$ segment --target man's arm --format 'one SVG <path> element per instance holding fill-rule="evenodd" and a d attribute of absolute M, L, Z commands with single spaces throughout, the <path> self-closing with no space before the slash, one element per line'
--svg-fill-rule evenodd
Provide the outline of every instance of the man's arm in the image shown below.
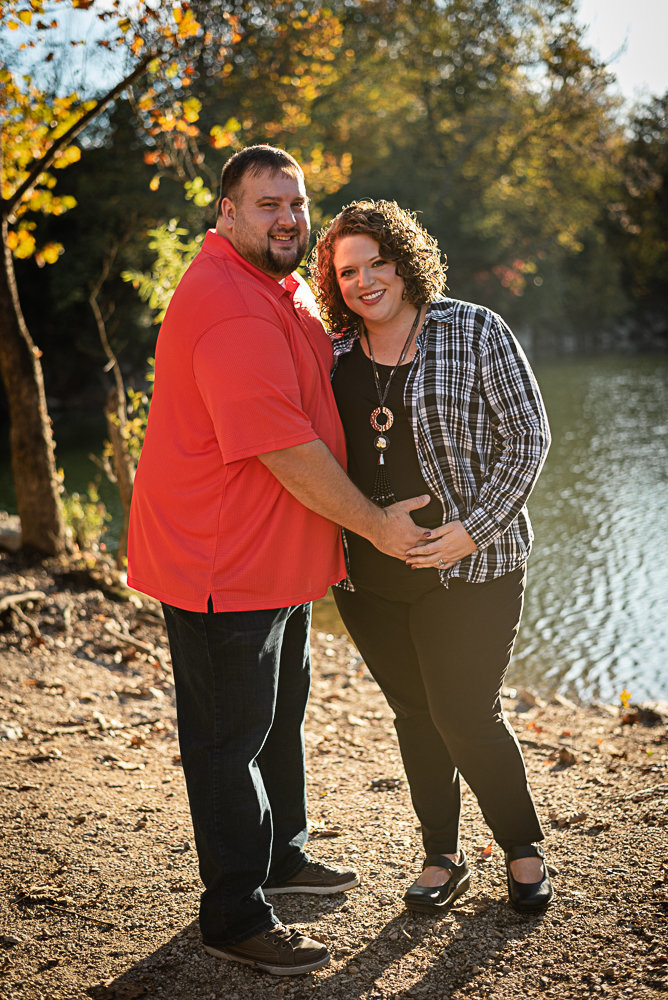
<path fill-rule="evenodd" d="M 306 443 L 258 455 L 259 459 L 289 492 L 305 506 L 322 516 L 368 539 L 383 553 L 405 560 L 407 550 L 425 541 L 424 530 L 415 525 L 409 512 L 424 506 L 429 502 L 429 495 L 399 502 L 387 508 L 381 509 L 365 497 L 355 486 L 324 443 L 317 439 Z"/>

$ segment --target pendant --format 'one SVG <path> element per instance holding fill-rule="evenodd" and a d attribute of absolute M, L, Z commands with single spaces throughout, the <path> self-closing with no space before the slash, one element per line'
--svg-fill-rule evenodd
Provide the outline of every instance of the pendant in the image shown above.
<path fill-rule="evenodd" d="M 383 434 L 378 434 L 374 440 L 374 446 L 378 452 L 380 452 L 382 458 L 382 454 L 389 448 L 391 442 L 388 437 Z"/>
<path fill-rule="evenodd" d="M 373 429 L 380 434 L 388 430 L 392 427 L 394 420 L 394 415 L 388 407 L 382 406 L 373 410 L 370 416 L 370 422 Z M 382 423 L 377 419 L 382 416 Z"/>

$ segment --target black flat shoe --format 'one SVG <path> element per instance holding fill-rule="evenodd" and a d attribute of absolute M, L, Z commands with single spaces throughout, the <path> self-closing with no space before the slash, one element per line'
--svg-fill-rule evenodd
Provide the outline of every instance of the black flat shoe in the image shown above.
<path fill-rule="evenodd" d="M 441 912 L 451 906 L 455 900 L 468 890 L 470 883 L 470 871 L 465 854 L 461 851 L 461 862 L 457 864 L 447 857 L 439 854 L 430 854 L 425 858 L 423 869 L 429 866 L 437 866 L 447 869 L 450 873 L 450 879 L 443 885 L 434 887 L 422 886 L 416 882 L 411 885 L 403 897 L 407 908 L 412 911 L 435 913 Z"/>
<path fill-rule="evenodd" d="M 536 912 L 543 909 L 550 904 L 554 895 L 554 890 L 548 874 L 543 850 L 538 845 L 527 845 L 514 847 L 505 852 L 505 857 L 509 898 L 511 905 L 517 912 L 524 913 Z M 510 865 L 512 861 L 529 857 L 539 857 L 543 863 L 543 877 L 540 881 L 533 883 L 524 883 L 516 881 L 511 872 Z"/>

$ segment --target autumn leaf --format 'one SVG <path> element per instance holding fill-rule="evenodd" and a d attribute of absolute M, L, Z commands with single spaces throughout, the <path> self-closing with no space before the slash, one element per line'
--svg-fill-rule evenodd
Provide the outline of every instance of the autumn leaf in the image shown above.
<path fill-rule="evenodd" d="M 49 242 L 42 247 L 35 255 L 35 259 L 39 267 L 47 264 L 52 264 L 57 262 L 60 256 L 64 251 L 62 244 L 54 242 Z"/>

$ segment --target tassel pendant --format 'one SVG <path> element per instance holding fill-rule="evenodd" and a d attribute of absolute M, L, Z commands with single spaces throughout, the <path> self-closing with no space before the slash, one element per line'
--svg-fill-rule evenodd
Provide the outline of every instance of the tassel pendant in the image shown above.
<path fill-rule="evenodd" d="M 378 460 L 372 495 L 370 499 L 380 507 L 387 507 L 396 502 L 396 498 L 393 493 L 389 480 L 386 468 L 383 454 L 380 453 Z"/>

